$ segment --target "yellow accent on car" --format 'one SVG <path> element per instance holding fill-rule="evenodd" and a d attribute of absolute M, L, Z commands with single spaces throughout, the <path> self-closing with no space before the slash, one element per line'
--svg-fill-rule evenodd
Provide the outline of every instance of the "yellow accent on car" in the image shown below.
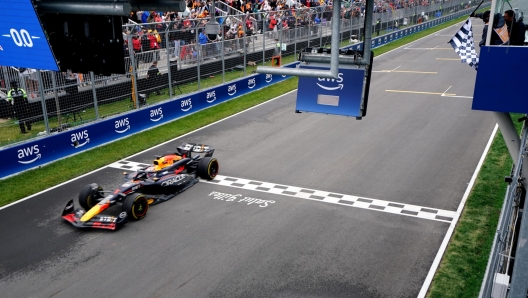
<path fill-rule="evenodd" d="M 81 217 L 80 221 L 85 222 L 89 221 L 91 219 L 102 211 L 102 206 L 98 204 L 93 207 Z"/>

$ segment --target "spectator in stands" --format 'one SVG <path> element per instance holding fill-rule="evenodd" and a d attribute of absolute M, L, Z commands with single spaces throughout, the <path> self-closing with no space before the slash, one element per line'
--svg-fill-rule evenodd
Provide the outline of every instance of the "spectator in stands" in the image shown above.
<path fill-rule="evenodd" d="M 277 29 L 277 21 L 275 15 L 271 15 L 270 17 L 269 24 L 269 28 L 270 32 L 273 32 L 273 35 L 274 39 L 277 39 L 277 33 L 276 35 Z"/>
<path fill-rule="evenodd" d="M 524 23 L 521 21 L 516 21 L 515 14 L 513 10 L 505 11 L 503 16 L 505 21 L 508 28 L 509 35 L 510 39 L 510 45 L 515 45 L 520 46 L 524 45 L 525 35 L 526 29 Z"/>
<path fill-rule="evenodd" d="M 249 27 L 246 28 L 246 46 L 249 46 L 249 43 L 253 41 L 253 37 L 252 37 L 255 33 L 254 34 L 254 29 L 252 25 L 250 23 Z"/>
<path fill-rule="evenodd" d="M 13 112 L 18 120 L 21 133 L 23 134 L 27 133 L 27 131 L 31 131 L 31 121 L 28 119 L 29 115 L 29 103 L 27 97 L 26 91 L 23 89 L 18 87 L 18 81 L 11 81 L 11 88 L 8 93 L 7 100 L 13 107 Z M 26 127 L 28 128 L 26 132 Z"/>
<path fill-rule="evenodd" d="M 232 24 L 230 28 L 226 33 L 226 38 L 229 39 L 234 39 L 237 34 L 237 31 L 234 24 L 233 25 Z"/>
<path fill-rule="evenodd" d="M 134 52 L 136 53 L 140 53 L 141 51 L 141 44 L 139 39 L 138 36 L 133 36 L 132 39 L 132 43 Z"/>
<path fill-rule="evenodd" d="M 148 30 L 147 35 L 149 42 L 149 50 L 152 51 L 151 58 L 156 61 L 159 60 L 159 51 L 156 50 L 160 49 L 160 47 L 158 43 L 158 38 L 154 35 L 152 30 Z"/>
<path fill-rule="evenodd" d="M 245 36 L 244 31 L 244 27 L 243 29 L 242 24 L 240 24 L 237 29 L 237 35 L 238 43 L 237 47 L 241 49 L 243 49 L 244 45 L 244 38 Z"/>
<path fill-rule="evenodd" d="M 139 38 L 140 40 L 141 46 L 141 50 L 143 53 L 141 58 L 144 62 L 148 63 L 152 62 L 152 56 L 150 50 L 150 40 L 148 36 L 148 33 L 146 28 L 144 28 Z"/>
<path fill-rule="evenodd" d="M 199 29 L 199 34 L 198 39 L 199 45 L 198 52 L 202 59 L 209 54 L 208 51 L 207 43 L 209 42 L 209 39 L 202 29 Z"/>
<path fill-rule="evenodd" d="M 314 26 L 313 30 L 315 35 L 317 35 L 319 27 L 321 23 L 321 20 L 317 14 L 316 14 L 313 21 L 314 25 Z M 316 3 L 318 3 L 317 1 Z"/>
<path fill-rule="evenodd" d="M 286 18 L 284 18 L 282 22 L 282 27 L 283 31 L 285 29 L 289 29 L 289 27 L 288 22 Z"/>
<path fill-rule="evenodd" d="M 148 19 L 150 15 L 151 14 L 147 11 L 143 11 L 141 15 L 141 21 L 143 24 L 148 23 Z"/>
<path fill-rule="evenodd" d="M 156 12 L 152 12 L 153 15 L 152 22 L 157 23 L 155 26 L 155 30 L 161 31 L 165 28 L 163 28 L 163 24 L 161 24 L 163 21 L 162 17 L 158 14 Z"/>

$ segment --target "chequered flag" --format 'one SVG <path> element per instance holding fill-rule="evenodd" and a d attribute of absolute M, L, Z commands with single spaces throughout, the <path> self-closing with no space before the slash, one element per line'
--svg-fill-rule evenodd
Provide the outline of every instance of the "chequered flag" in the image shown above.
<path fill-rule="evenodd" d="M 458 31 L 449 42 L 454 49 L 457 54 L 461 57 L 461 62 L 468 64 L 476 70 L 478 69 L 478 65 L 479 59 L 477 54 L 475 50 L 473 36 L 472 28 L 471 19 L 468 18 L 461 28 Z"/>

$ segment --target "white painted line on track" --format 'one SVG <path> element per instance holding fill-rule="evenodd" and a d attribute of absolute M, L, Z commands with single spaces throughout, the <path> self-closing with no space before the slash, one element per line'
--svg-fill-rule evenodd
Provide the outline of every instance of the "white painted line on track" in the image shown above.
<path fill-rule="evenodd" d="M 450 86 L 443 92 L 441 96 L 445 96 L 447 92 L 452 86 L 453 85 Z"/>
<path fill-rule="evenodd" d="M 450 223 L 455 218 L 456 212 L 452 211 L 396 202 L 375 199 L 312 189 L 260 181 L 240 178 L 217 175 L 212 181 L 200 180 L 200 182 L 261 192 L 293 197 L 310 200 L 359 208 L 425 219 Z M 130 171 L 135 171 L 150 165 L 126 160 L 112 163 L 109 167 Z"/>
<path fill-rule="evenodd" d="M 422 298 L 426 295 L 429 288 L 432 282 L 434 276 L 451 238 L 455 229 L 468 197 L 472 189 L 481 168 L 490 148 L 494 138 L 498 129 L 498 125 L 496 124 L 482 155 L 479 161 L 471 179 L 460 203 L 457 209 L 456 214 L 450 225 L 434 260 L 419 293 L 418 298 Z"/>
<path fill-rule="evenodd" d="M 417 71 L 413 71 L 395 70 L 383 70 L 379 71 L 373 71 L 371 72 L 386 73 L 404 73 L 421 74 L 437 74 L 437 72 L 433 72 Z"/>
<path fill-rule="evenodd" d="M 404 49 L 409 50 L 453 50 L 453 48 L 435 48 L 437 47 L 431 48 L 410 48 L 408 47 Z"/>

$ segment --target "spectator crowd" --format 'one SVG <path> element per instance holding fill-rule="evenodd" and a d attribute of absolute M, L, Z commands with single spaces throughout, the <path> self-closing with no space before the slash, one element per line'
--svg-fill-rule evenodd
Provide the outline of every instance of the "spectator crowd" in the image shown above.
<path fill-rule="evenodd" d="M 207 0 L 188 0 L 186 12 L 137 11 L 130 14 L 129 19 L 134 26 L 125 27 L 125 55 L 129 54 L 130 45 L 128 45 L 131 36 L 132 52 L 136 54 L 147 52 L 152 52 L 139 57 L 145 62 L 151 62 L 159 58 L 155 50 L 167 47 L 167 41 L 170 48 L 174 47 L 174 56 L 183 60 L 193 59 L 211 54 L 216 54 L 221 50 L 219 45 L 203 47 L 208 44 L 217 43 L 223 39 L 235 41 L 233 48 L 238 49 L 242 48 L 244 41 L 248 44 L 256 38 L 244 38 L 268 32 L 277 40 L 278 34 L 271 32 L 297 27 L 314 26 L 314 32 L 322 23 L 331 21 L 333 0 L 232 0 L 216 1 L 216 7 L 212 7 L 212 3 Z M 374 7 L 374 13 L 391 13 L 399 9 L 439 4 L 441 9 L 442 4 L 452 2 L 456 0 L 376 0 Z M 366 0 L 350 0 L 341 2 L 341 19 L 359 18 L 364 17 Z M 213 15 L 221 27 L 221 32 L 213 35 L 204 33 L 204 28 Z M 471 5 L 470 1 L 465 5 Z"/>

